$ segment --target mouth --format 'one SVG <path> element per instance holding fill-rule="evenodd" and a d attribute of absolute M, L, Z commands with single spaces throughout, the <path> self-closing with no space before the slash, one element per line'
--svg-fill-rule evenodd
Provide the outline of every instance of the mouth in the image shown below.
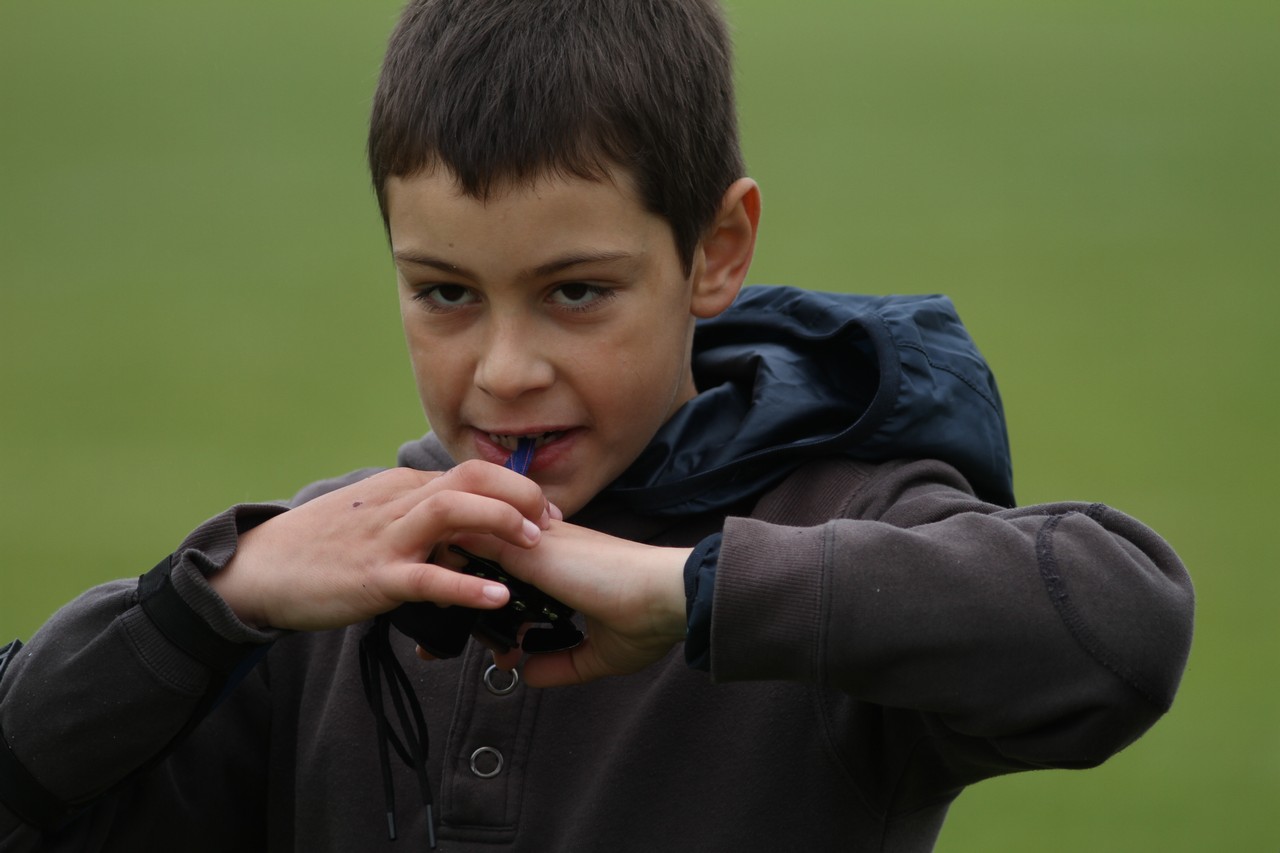
<path fill-rule="evenodd" d="M 538 433 L 510 434 L 487 433 L 488 439 L 496 445 L 506 450 L 514 452 L 517 448 L 521 439 L 532 439 L 534 443 L 534 448 L 537 449 L 557 439 L 565 434 L 566 430 L 555 430 Z"/>

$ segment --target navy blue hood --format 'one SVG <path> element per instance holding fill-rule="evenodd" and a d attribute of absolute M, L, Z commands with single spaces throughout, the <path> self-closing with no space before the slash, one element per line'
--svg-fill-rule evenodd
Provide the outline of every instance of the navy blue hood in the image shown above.
<path fill-rule="evenodd" d="M 918 458 L 940 459 L 959 469 L 983 500 L 1005 506 L 1014 506 L 1010 453 L 1002 406 L 993 375 L 961 323 L 950 300 L 942 296 L 870 296 L 826 293 L 773 286 L 745 288 L 727 312 L 698 324 L 693 346 L 693 371 L 699 394 L 674 413 L 634 463 L 602 493 L 643 514 L 666 516 L 726 509 L 756 496 L 806 462 L 823 457 L 841 456 L 870 461 Z M 442 469 L 453 463 L 431 433 L 400 448 L 399 463 L 424 470 Z"/>
<path fill-rule="evenodd" d="M 1010 451 L 1001 401 L 992 373 L 963 326 L 950 300 L 942 296 L 871 296 L 824 293 L 779 286 L 744 288 L 732 307 L 715 318 L 699 322 L 694 339 L 693 370 L 699 394 L 675 413 L 631 466 L 604 493 L 647 515 L 673 515 L 727 508 L 775 484 L 800 465 L 819 457 L 841 456 L 870 461 L 929 457 L 952 464 L 968 479 L 981 499 L 1005 506 L 1014 505 Z"/>

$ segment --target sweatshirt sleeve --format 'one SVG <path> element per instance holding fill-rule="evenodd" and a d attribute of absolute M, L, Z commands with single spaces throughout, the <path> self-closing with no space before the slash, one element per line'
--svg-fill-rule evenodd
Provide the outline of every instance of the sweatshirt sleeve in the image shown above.
<path fill-rule="evenodd" d="M 1063 503 L 1007 509 L 977 501 L 960 475 L 942 463 L 918 462 L 859 468 L 864 479 L 833 519 L 798 528 L 761 519 L 728 519 L 718 561 L 711 638 L 711 669 L 715 680 L 784 679 L 820 684 L 895 714 L 917 740 L 912 755 L 957 785 L 1020 768 L 1093 766 L 1133 741 L 1170 707 L 1189 653 L 1194 596 L 1188 574 L 1171 548 L 1149 528 L 1120 512 L 1099 504 Z M 800 496 L 785 515 L 813 514 Z M 821 477 L 811 478 L 805 492 L 822 492 Z"/>
<path fill-rule="evenodd" d="M 238 505 L 200 526 L 174 554 L 141 580 L 114 581 L 90 590 L 59 610 L 19 651 L 0 682 L 0 720 L 7 805 L 0 802 L 0 850 L 98 849 L 79 834 L 101 817 L 78 821 L 76 830 L 46 833 L 34 824 L 57 829 L 142 768 L 154 763 L 216 702 L 222 687 L 244 675 L 236 669 L 277 635 L 253 629 L 241 623 L 205 580 L 230 560 L 240 533 L 285 510 L 284 505 Z"/>

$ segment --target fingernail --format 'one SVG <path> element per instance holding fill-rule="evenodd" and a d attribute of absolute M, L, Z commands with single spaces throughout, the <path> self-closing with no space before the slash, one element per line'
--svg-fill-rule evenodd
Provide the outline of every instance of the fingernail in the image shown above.
<path fill-rule="evenodd" d="M 507 588 L 499 584 L 489 584 L 482 587 L 482 595 L 489 600 L 496 602 L 502 602 L 507 596 Z"/>
<path fill-rule="evenodd" d="M 548 509 L 544 507 L 539 519 L 538 526 L 544 530 L 549 528 L 551 517 Z"/>
<path fill-rule="evenodd" d="M 564 513 L 553 503 L 549 503 L 550 513 L 552 518 L 559 521 L 564 521 Z"/>
<path fill-rule="evenodd" d="M 527 539 L 536 542 L 540 537 L 541 530 L 538 525 L 527 519 L 523 519 L 523 528 Z"/>

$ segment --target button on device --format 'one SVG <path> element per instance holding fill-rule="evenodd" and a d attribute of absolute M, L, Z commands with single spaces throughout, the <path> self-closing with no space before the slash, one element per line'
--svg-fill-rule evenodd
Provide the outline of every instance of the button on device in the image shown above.
<path fill-rule="evenodd" d="M 470 768 L 474 775 L 483 779 L 492 778 L 502 771 L 503 763 L 503 756 L 498 750 L 492 747 L 484 746 L 475 750 L 470 757 Z"/>
<path fill-rule="evenodd" d="M 483 680 L 485 686 L 493 695 L 500 696 L 510 695 L 519 685 L 520 679 L 518 671 L 514 670 L 507 672 L 503 671 L 495 664 L 491 664 L 484 673 Z"/>

